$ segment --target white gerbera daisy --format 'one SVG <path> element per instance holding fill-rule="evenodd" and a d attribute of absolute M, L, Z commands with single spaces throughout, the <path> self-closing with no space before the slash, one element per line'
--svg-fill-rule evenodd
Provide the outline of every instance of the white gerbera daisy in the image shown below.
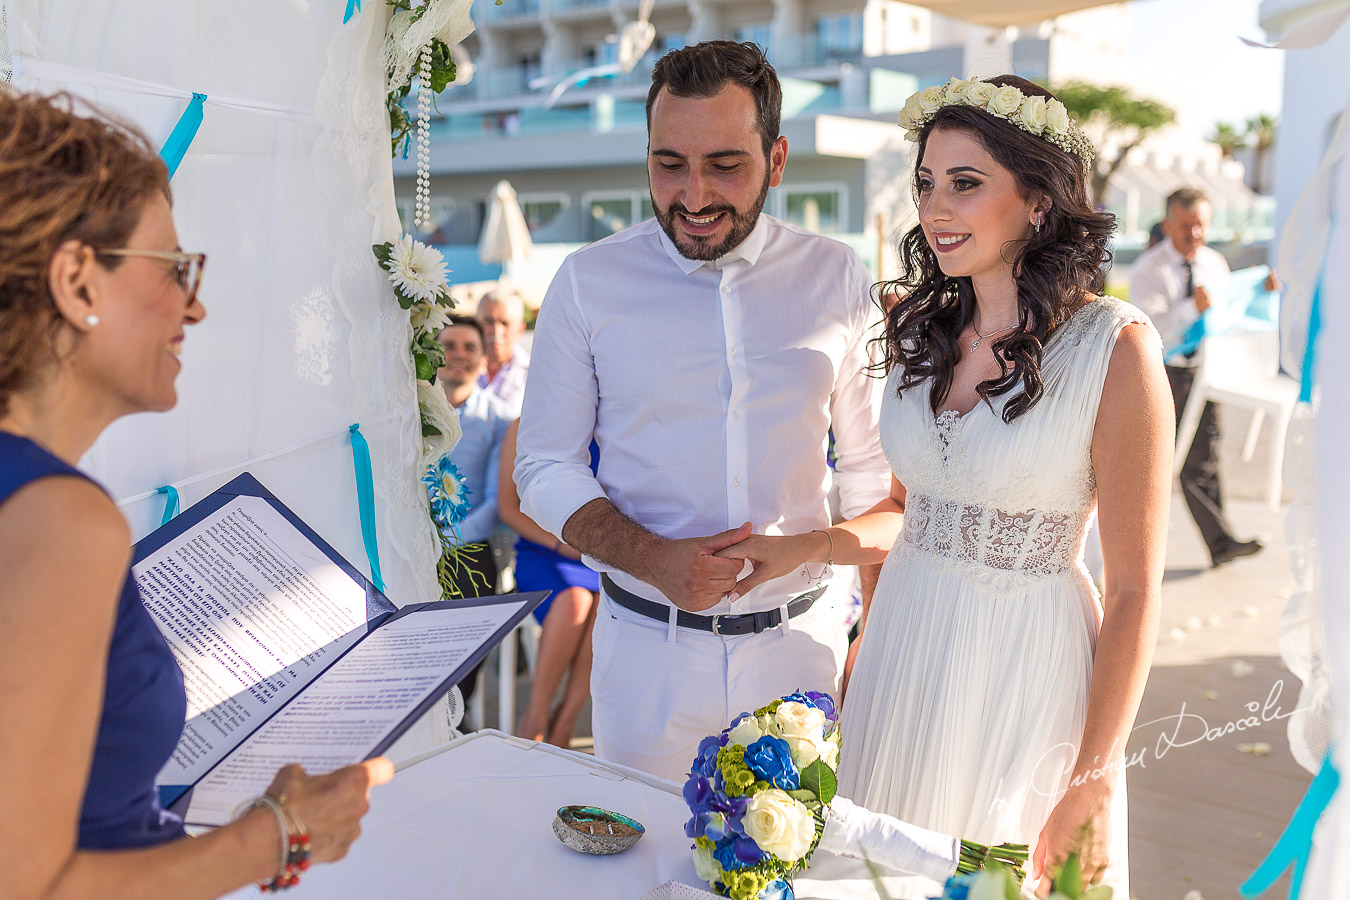
<path fill-rule="evenodd" d="M 444 288 L 448 271 L 443 257 L 440 252 L 419 241 L 414 241 L 410 235 L 405 235 L 393 244 L 389 262 L 389 277 L 394 286 L 407 296 L 425 303 L 433 302 Z"/>
<path fill-rule="evenodd" d="M 434 302 L 417 302 L 411 309 L 411 324 L 415 330 L 422 329 L 434 334 L 439 332 L 450 322 L 450 310 Z"/>

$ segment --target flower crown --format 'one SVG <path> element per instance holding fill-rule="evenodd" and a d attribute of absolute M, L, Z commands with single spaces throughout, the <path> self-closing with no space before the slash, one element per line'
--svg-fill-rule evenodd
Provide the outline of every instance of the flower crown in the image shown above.
<path fill-rule="evenodd" d="M 1070 117 L 1064 104 L 1058 100 L 1037 95 L 1028 96 L 1014 86 L 999 86 L 979 79 L 964 80 L 953 78 L 945 85 L 931 86 L 911 95 L 899 115 L 899 122 L 909 140 L 917 142 L 922 128 L 945 106 L 966 106 L 981 109 L 994 116 L 1008 121 L 1025 132 L 1041 137 L 1068 153 L 1080 159 L 1085 169 L 1089 168 L 1095 155 L 1092 144 Z"/>

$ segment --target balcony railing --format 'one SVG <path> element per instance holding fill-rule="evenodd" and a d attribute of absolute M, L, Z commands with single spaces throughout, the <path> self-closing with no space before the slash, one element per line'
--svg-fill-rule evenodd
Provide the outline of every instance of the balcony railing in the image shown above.
<path fill-rule="evenodd" d="M 476 16 L 481 16 L 484 21 L 496 22 L 526 16 L 537 16 L 540 12 L 540 0 L 504 0 L 500 5 L 490 0 L 481 0 L 473 8 Z"/>

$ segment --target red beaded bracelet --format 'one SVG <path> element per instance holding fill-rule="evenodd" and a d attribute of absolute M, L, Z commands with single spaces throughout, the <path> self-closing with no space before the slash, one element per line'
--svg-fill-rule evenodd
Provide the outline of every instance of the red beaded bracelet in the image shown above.
<path fill-rule="evenodd" d="M 258 883 L 261 892 L 274 892 L 287 889 L 299 883 L 301 873 L 309 868 L 312 847 L 310 837 L 297 813 L 286 804 L 285 795 L 277 798 L 264 794 L 251 803 L 250 808 L 265 807 L 272 811 L 277 820 L 280 832 L 280 857 L 277 875 L 269 881 Z"/>

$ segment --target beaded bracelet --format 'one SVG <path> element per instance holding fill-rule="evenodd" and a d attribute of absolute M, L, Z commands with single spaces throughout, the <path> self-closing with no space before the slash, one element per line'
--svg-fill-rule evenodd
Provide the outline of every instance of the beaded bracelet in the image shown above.
<path fill-rule="evenodd" d="M 267 794 L 263 794 L 251 803 L 249 808 L 265 807 L 272 811 L 277 820 L 280 834 L 280 855 L 277 875 L 269 881 L 258 883 L 259 890 L 263 892 L 275 892 L 287 889 L 299 883 L 301 873 L 309 868 L 312 847 L 310 837 L 297 813 L 286 804 L 285 796 L 274 798 Z"/>

